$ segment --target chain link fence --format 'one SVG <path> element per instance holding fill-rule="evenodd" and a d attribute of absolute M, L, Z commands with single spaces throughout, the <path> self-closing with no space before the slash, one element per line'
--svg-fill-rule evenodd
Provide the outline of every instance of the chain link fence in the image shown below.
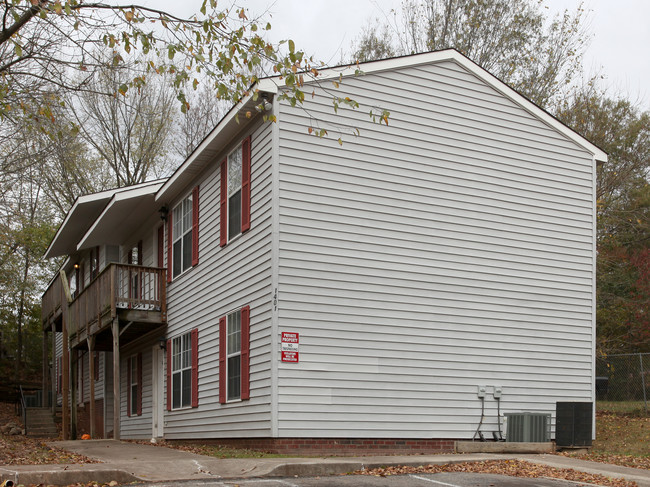
<path fill-rule="evenodd" d="M 596 368 L 596 400 L 620 402 L 637 402 L 648 414 L 648 403 L 650 399 L 650 353 L 637 353 L 635 354 L 622 354 L 608 355 L 597 359 Z"/>

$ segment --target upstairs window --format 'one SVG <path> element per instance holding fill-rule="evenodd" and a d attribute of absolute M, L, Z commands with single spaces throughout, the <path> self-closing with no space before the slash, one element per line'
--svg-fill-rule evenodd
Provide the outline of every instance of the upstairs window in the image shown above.
<path fill-rule="evenodd" d="M 224 246 L 236 236 L 250 229 L 251 169 L 251 140 L 250 135 L 221 162 L 220 213 L 221 224 L 220 233 L 220 245 Z"/>
<path fill-rule="evenodd" d="M 175 277 L 191 267 L 192 253 L 192 195 L 189 195 L 179 204 L 174 208 L 172 217 L 173 221 L 173 237 L 172 241 L 173 249 L 173 255 L 172 259 L 173 263 L 173 277 Z"/>
<path fill-rule="evenodd" d="M 197 265 L 199 260 L 199 186 L 196 186 L 191 193 L 178 204 L 168 216 L 167 222 L 168 226 L 167 233 L 167 281 L 171 282 L 172 278 L 181 274 L 191 267 Z M 159 242 L 162 237 L 159 233 Z"/>
<path fill-rule="evenodd" d="M 228 238 L 229 240 L 241 233 L 241 222 L 242 170 L 242 148 L 240 146 L 228 156 L 227 181 L 228 213 Z"/>

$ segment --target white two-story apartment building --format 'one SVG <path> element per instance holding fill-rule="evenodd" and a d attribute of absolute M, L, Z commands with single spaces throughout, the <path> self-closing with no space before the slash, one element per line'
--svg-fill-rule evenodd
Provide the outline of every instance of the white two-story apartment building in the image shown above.
<path fill-rule="evenodd" d="M 367 450 L 451 451 L 455 440 L 502 434 L 503 414 L 525 412 L 554 414 L 557 401 L 594 401 L 595 287 L 595 170 L 606 154 L 456 51 L 448 50 L 325 70 L 316 80 L 306 81 L 304 106 L 294 106 L 281 99 L 283 80 L 261 79 L 249 97 L 232 109 L 186 161 L 167 179 L 80 197 L 53 239 L 46 256 L 67 256 L 67 262 L 43 296 L 43 326 L 57 359 L 47 385 L 71 413 L 77 433 L 126 438 L 206 439 L 271 450 Z M 332 97 L 352 98 L 360 107 L 332 109 Z M 368 115 L 389 111 L 388 124 Z M 259 105 L 277 121 L 264 122 Z M 326 127 L 327 138 L 312 135 Z"/>

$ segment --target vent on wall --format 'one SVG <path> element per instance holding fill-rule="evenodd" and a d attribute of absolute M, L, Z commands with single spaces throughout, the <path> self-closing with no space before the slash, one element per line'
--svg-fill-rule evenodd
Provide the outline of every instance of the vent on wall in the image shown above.
<path fill-rule="evenodd" d="M 523 412 L 525 413 L 505 413 L 507 422 L 506 441 L 511 442 L 546 442 L 550 441 L 551 414 Z"/>

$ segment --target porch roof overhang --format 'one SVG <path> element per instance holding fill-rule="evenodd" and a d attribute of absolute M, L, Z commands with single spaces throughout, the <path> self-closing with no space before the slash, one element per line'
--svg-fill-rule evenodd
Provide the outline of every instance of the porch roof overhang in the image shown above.
<path fill-rule="evenodd" d="M 126 241 L 130 236 L 135 234 L 145 221 L 158 210 L 159 205 L 155 200 L 155 194 L 163 185 L 165 181 L 156 181 L 148 184 L 125 188 L 121 191 L 114 194 L 97 217 L 78 242 L 75 250 L 81 250 L 104 244 L 118 245 Z"/>
<path fill-rule="evenodd" d="M 69 255 L 75 251 L 77 243 L 95 219 L 101 212 L 115 192 L 115 190 L 109 190 L 98 193 L 78 197 L 69 211 L 46 251 L 44 255 L 45 258 L 51 258 L 65 255 Z"/>
<path fill-rule="evenodd" d="M 81 196 L 77 198 L 61 224 L 44 255 L 47 259 L 55 257 L 74 254 L 78 248 L 78 244 L 115 195 L 127 191 L 131 191 L 140 188 L 156 185 L 156 190 L 160 188 L 162 181 L 152 181 L 125 188 L 118 188 Z"/>

